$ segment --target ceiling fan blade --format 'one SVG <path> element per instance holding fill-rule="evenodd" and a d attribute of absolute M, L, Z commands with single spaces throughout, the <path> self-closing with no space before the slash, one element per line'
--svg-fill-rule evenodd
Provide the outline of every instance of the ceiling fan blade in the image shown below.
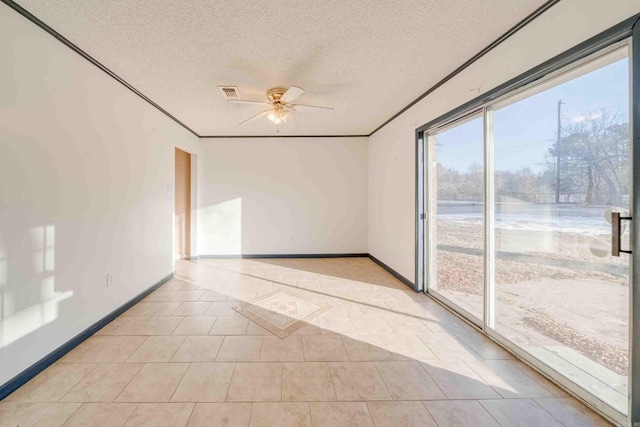
<path fill-rule="evenodd" d="M 245 100 L 228 100 L 225 102 L 230 103 L 249 104 L 256 104 L 267 105 L 271 105 L 270 103 L 265 101 Z"/>
<path fill-rule="evenodd" d="M 299 111 L 311 111 L 322 110 L 334 112 L 334 109 L 330 107 L 319 106 L 300 104 L 292 104 L 291 106 L 294 110 Z"/>
<path fill-rule="evenodd" d="M 297 98 L 303 93 L 304 93 L 304 90 L 300 88 L 295 86 L 291 86 L 282 96 L 281 100 L 285 103 L 289 103 L 293 101 Z"/>
<path fill-rule="evenodd" d="M 265 115 L 271 111 L 273 110 L 269 109 L 261 112 L 253 116 L 252 116 L 245 120 L 239 123 L 238 125 L 241 125 L 247 122 L 257 118 Z"/>

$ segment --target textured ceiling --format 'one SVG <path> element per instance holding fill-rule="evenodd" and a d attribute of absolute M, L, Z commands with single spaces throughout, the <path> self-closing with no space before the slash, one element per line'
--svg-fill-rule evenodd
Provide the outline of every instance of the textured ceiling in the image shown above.
<path fill-rule="evenodd" d="M 116 0 L 17 0 L 20 5 L 75 44 L 200 135 L 274 135 L 276 127 L 264 117 L 238 127 L 239 122 L 261 111 L 261 106 L 226 104 L 217 85 L 237 85 L 243 99 L 264 99 L 266 91 L 272 87 L 296 85 L 307 90 L 296 102 L 334 107 L 335 113 L 295 112 L 296 121 L 280 126 L 280 135 L 355 135 L 368 134 L 441 79 L 543 4 L 543 0 L 430 0 L 293 1 Z"/>

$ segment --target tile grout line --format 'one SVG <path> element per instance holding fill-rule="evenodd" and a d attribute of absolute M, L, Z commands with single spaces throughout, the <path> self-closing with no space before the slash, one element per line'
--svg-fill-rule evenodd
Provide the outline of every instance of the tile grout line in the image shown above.
<path fill-rule="evenodd" d="M 507 359 L 506 361 L 532 380 L 553 395 L 548 397 L 553 397 L 560 398 L 561 396 L 556 395 L 556 393 L 548 387 L 548 385 L 543 382 L 539 381 L 540 380 L 534 376 L 541 375 L 532 368 L 532 367 L 521 361 L 516 359 Z M 563 390 L 554 384 L 551 385 L 554 387 L 560 389 L 563 393 L 568 394 Z M 518 363 L 522 364 L 526 369 L 522 369 L 518 366 Z M 543 377 L 542 378 L 547 382 L 551 382 Z"/>
<path fill-rule="evenodd" d="M 190 402 L 193 404 L 192 410 L 191 410 L 188 419 L 187 417 L 187 422 L 185 423 L 185 427 L 188 426 L 189 423 L 195 411 L 197 403 L 195 402 Z"/>
<path fill-rule="evenodd" d="M 210 363 L 216 363 L 217 358 L 219 354 L 223 344 L 226 337 L 223 337 L 221 341 L 220 340 L 220 344 L 217 349 L 216 352 L 215 356 L 213 358 L 213 362 Z M 208 337 L 211 335 L 205 335 Z M 235 371 L 235 367 L 234 365 L 234 369 Z"/>
<path fill-rule="evenodd" d="M 304 346 L 304 339 L 305 335 L 300 335 L 301 337 L 301 341 L 303 357 L 303 362 L 307 362 Z"/>
<path fill-rule="evenodd" d="M 563 426 L 567 427 L 565 423 L 564 423 L 558 418 L 554 415 L 539 404 L 535 398 L 531 398 L 530 400 L 532 401 L 534 405 L 541 409 L 546 413 L 550 415 L 551 417 L 557 421 Z"/>
<path fill-rule="evenodd" d="M 133 380 L 140 372 L 146 365 L 146 363 L 140 363 L 140 367 L 136 372 L 135 374 L 131 376 L 131 377 L 127 383 L 114 398 L 111 402 L 112 403 L 117 403 L 118 398 L 131 383 Z M 128 363 L 126 362 L 121 362 L 124 363 Z"/>
<path fill-rule="evenodd" d="M 228 402 L 228 396 L 233 379 L 235 375 L 235 371 L 237 366 L 237 363 L 234 363 L 233 370 L 226 393 L 225 394 L 224 402 Z"/>
<path fill-rule="evenodd" d="M 307 402 L 309 407 L 309 417 L 311 425 L 311 427 L 315 426 L 314 425 L 313 418 L 313 412 L 311 410 L 311 403 L 313 402 Z"/>
<path fill-rule="evenodd" d="M 444 333 L 441 332 L 437 334 L 445 334 L 449 336 L 461 345 L 471 353 L 479 358 L 477 359 L 479 360 L 485 360 L 483 357 L 472 348 L 464 343 L 458 336 L 453 333 L 446 332 Z"/>
<path fill-rule="evenodd" d="M 329 364 L 329 362 L 324 362 L 327 366 L 327 368 L 329 372 L 330 377 L 333 391 L 336 398 L 336 402 L 338 402 L 340 401 L 338 397 L 334 382 L 334 379 L 331 371 L 331 367 Z"/>
<path fill-rule="evenodd" d="M 123 388 L 111 401 L 107 402 L 87 402 L 85 401 L 81 403 L 87 403 L 116 403 L 115 400 L 120 394 L 129 384 L 138 373 L 139 373 L 143 366 L 140 366 L 135 372 L 132 376 L 127 382 L 127 383 Z M 134 366 L 135 364 L 144 365 L 144 363 L 138 362 L 129 362 L 125 361 L 123 362 L 114 362 L 98 363 L 99 366 L 95 366 L 97 367 L 93 370 L 97 370 L 100 365 L 113 364 L 127 364 L 131 366 Z M 67 393 L 68 394 L 71 390 Z"/>
<path fill-rule="evenodd" d="M 505 424 L 500 423 L 498 419 L 482 404 L 482 400 L 477 400 L 478 403 L 487 414 L 493 419 L 494 419 L 497 424 L 504 427 L 510 427 L 508 426 L 503 425 Z"/>
<path fill-rule="evenodd" d="M 505 399 L 505 398 L 500 392 L 497 387 L 495 387 L 491 384 L 490 384 L 488 380 L 475 369 L 474 369 L 466 360 L 462 362 L 473 372 L 479 377 L 492 389 L 493 389 L 500 398 L 500 400 Z M 479 362 L 485 362 L 485 360 L 484 359 Z"/>
<path fill-rule="evenodd" d="M 140 405 L 139 403 L 135 403 L 135 406 L 125 421 L 125 422 L 123 425 L 123 427 L 126 425 L 133 416 L 135 412 L 136 412 Z"/>
<path fill-rule="evenodd" d="M 368 408 L 368 403 L 367 401 L 363 401 L 365 407 L 369 416 L 372 421 L 373 424 L 376 425 L 376 423 L 372 415 L 371 414 L 369 406 Z M 394 401 L 393 398 L 392 401 Z M 384 383 L 384 380 L 383 381 Z M 386 388 L 386 385 L 385 386 Z"/>
<path fill-rule="evenodd" d="M 280 362 L 280 379 L 281 383 L 280 392 L 280 397 L 279 401 L 282 402 L 283 390 L 284 385 L 283 378 L 283 362 Z"/>
<path fill-rule="evenodd" d="M 172 354 L 169 358 L 169 360 L 165 363 L 181 363 L 179 362 L 173 362 L 173 359 L 177 353 L 184 344 L 188 336 L 184 335 L 186 336 L 182 336 L 182 340 L 178 346 L 176 348 Z M 169 336 L 164 336 L 167 337 L 178 337 L 181 335 L 167 335 Z"/>
<path fill-rule="evenodd" d="M 389 387 L 386 383 L 383 376 L 381 374 L 376 363 L 377 362 L 369 362 L 367 363 L 371 363 L 374 367 L 377 373 L 386 389 L 391 401 L 397 401 L 397 399 L 394 399 L 394 397 L 390 390 L 389 391 Z"/>
<path fill-rule="evenodd" d="M 67 418 L 63 419 L 65 420 L 59 425 L 63 427 L 80 409 L 83 405 L 84 407 L 84 403 L 80 403 L 80 404 Z M 20 427 L 19 423 L 16 427 Z M 70 402 L 63 402 L 66 403 L 72 403 Z M 64 403 L 62 402 L 56 402 L 59 403 Z"/>
<path fill-rule="evenodd" d="M 92 369 L 86 375 L 79 379 L 76 383 L 71 386 L 67 392 L 63 393 L 64 394 L 57 399 L 54 403 L 66 403 L 61 400 L 74 389 L 85 379 L 90 375 L 98 368 L 99 364 L 100 363 L 96 363 L 96 366 Z"/>
<path fill-rule="evenodd" d="M 148 339 L 152 337 L 153 336 L 148 336 L 140 335 L 144 337 L 144 339 L 136 348 L 132 353 L 128 355 L 122 363 L 136 363 L 134 362 L 130 362 L 129 359 L 146 343 Z M 142 362 L 145 363 L 147 362 Z"/>
<path fill-rule="evenodd" d="M 436 419 L 430 411 L 426 403 L 429 401 L 421 401 L 423 406 L 429 415 L 436 425 L 436 427 L 439 427 L 440 425 Z M 446 426 L 441 426 L 444 427 Z"/>
<path fill-rule="evenodd" d="M 218 357 L 220 356 L 220 352 L 226 341 L 228 336 L 223 336 L 222 343 L 221 341 L 220 347 L 219 347 L 214 360 L 214 363 L 218 362 Z M 206 335 L 209 336 L 215 336 L 213 335 Z"/>
<path fill-rule="evenodd" d="M 309 420 L 312 427 L 313 425 L 311 414 L 310 402 L 308 401 L 304 402 L 305 403 L 306 403 L 309 416 Z"/>
<path fill-rule="evenodd" d="M 448 399 L 446 400 L 453 400 L 449 398 L 449 397 L 440 386 L 436 380 L 431 376 L 424 366 L 423 363 L 429 363 L 416 360 L 419 366 L 422 370 L 427 376 L 429 378 L 430 378 L 443 395 Z M 439 361 L 443 360 L 437 359 L 435 360 Z"/>
<path fill-rule="evenodd" d="M 213 329 L 214 326 L 220 316 L 216 315 L 212 317 L 215 317 L 213 322 L 207 332 L 206 336 L 211 336 L 210 334 Z M 207 316 L 205 311 L 205 316 L 201 316 L 204 317 L 209 317 Z M 222 342 L 221 345 L 222 347 Z M 216 356 L 217 358 L 217 353 Z"/>
<path fill-rule="evenodd" d="M 251 424 L 251 420 L 252 420 L 254 405 L 252 404 L 255 402 L 248 402 L 250 405 L 251 406 L 249 420 L 248 426 L 252 425 Z"/>
<path fill-rule="evenodd" d="M 347 356 L 348 361 L 351 362 L 355 362 L 355 360 L 352 360 L 351 356 L 348 351 L 344 341 L 345 336 L 341 334 L 339 334 L 340 339 L 344 348 L 345 348 L 345 352 Z"/>
<path fill-rule="evenodd" d="M 176 402 L 172 402 L 173 396 L 174 398 L 175 393 L 184 379 L 187 373 L 191 367 L 193 363 L 188 363 L 186 368 L 183 373 L 180 379 L 177 383 L 169 399 L 166 403 L 178 403 Z M 181 362 L 180 362 L 181 365 L 183 363 Z M 174 363 L 177 364 L 179 364 L 178 363 Z"/>

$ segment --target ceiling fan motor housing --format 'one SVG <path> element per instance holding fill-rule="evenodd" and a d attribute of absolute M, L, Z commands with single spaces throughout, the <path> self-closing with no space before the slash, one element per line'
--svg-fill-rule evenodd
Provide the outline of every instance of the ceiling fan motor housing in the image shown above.
<path fill-rule="evenodd" d="M 273 89 L 268 90 L 267 95 L 269 99 L 273 104 L 280 103 L 281 103 L 281 99 L 284 94 L 287 90 L 283 88 L 273 88 Z"/>

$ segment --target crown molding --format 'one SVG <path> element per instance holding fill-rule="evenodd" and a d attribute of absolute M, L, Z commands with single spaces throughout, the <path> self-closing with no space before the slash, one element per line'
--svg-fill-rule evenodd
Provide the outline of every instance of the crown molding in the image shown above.
<path fill-rule="evenodd" d="M 452 79 L 474 63 L 491 51 L 534 20 L 560 1 L 561 0 L 549 0 L 510 29 L 456 69 L 434 85 L 410 103 L 372 131 L 368 136 L 371 136 L 391 122 L 396 118 L 405 112 L 420 101 Z"/>
<path fill-rule="evenodd" d="M 107 74 L 181 126 L 195 136 L 201 139 L 232 138 L 333 138 L 356 137 L 370 137 L 403 113 L 460 73 L 545 12 L 561 0 L 549 0 L 475 55 L 453 71 L 414 100 L 368 134 L 360 135 L 236 135 L 229 136 L 221 135 L 201 135 L 196 132 L 108 68 L 49 26 L 12 0 L 0 0 L 6 5 L 29 20 Z"/>
<path fill-rule="evenodd" d="M 236 139 L 259 138 L 357 138 L 368 137 L 369 135 L 365 134 L 363 135 L 240 135 L 220 136 L 214 135 L 200 136 L 201 139 Z"/>

